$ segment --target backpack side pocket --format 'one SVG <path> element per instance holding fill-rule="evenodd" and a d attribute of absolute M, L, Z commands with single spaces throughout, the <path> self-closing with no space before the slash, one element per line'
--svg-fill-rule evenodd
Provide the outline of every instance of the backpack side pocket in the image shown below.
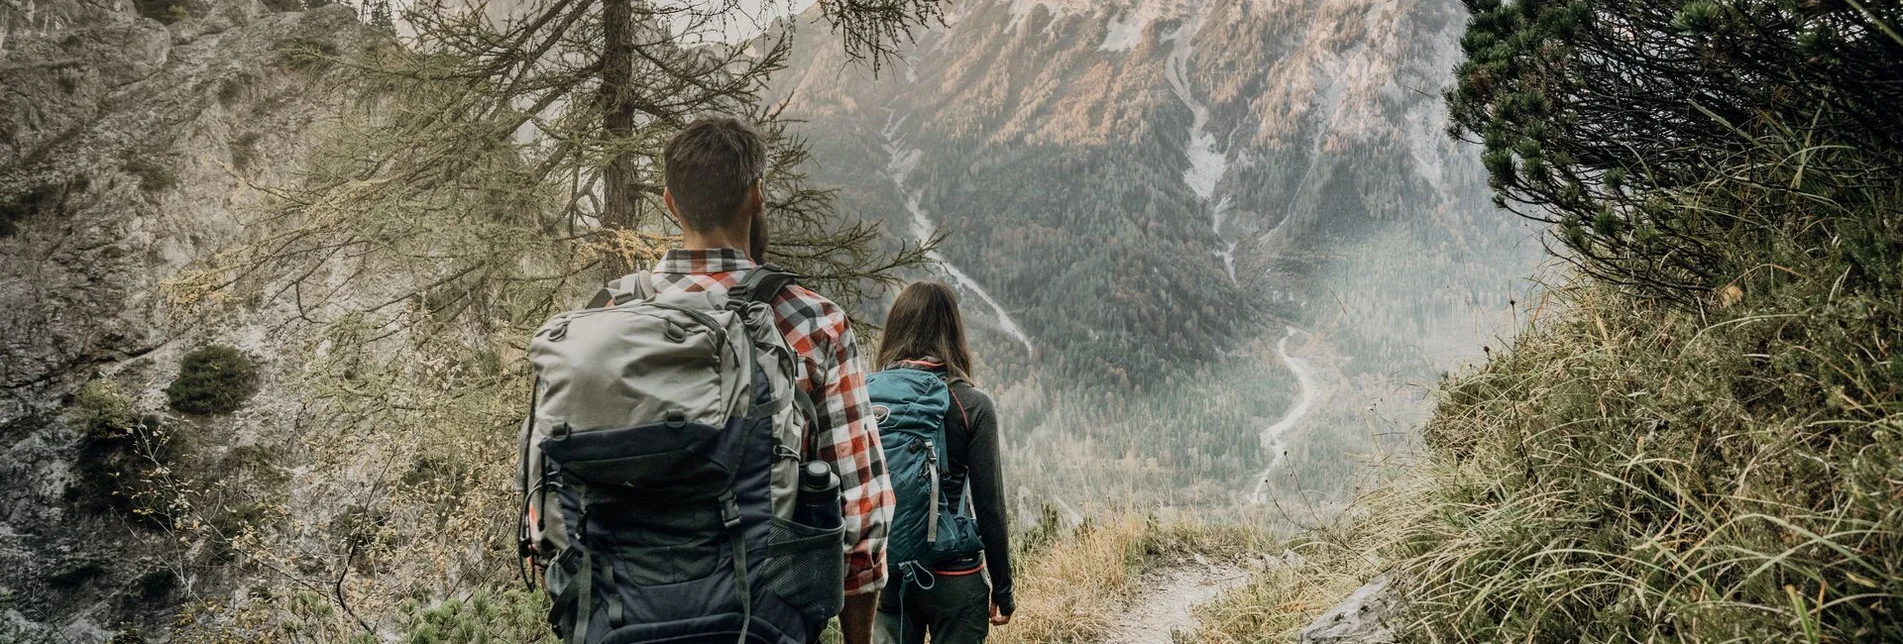
<path fill-rule="evenodd" d="M 771 524 L 769 548 L 762 572 L 769 590 L 815 624 L 822 626 L 844 607 L 844 528 L 821 529 L 775 518 Z"/>

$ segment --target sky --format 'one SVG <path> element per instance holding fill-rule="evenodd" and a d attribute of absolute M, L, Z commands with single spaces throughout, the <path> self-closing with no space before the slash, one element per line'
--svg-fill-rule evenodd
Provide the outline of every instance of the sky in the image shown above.
<path fill-rule="evenodd" d="M 715 7 L 727 2 L 737 2 L 741 16 L 728 25 L 717 39 L 729 42 L 751 38 L 760 34 L 770 24 L 772 20 L 785 15 L 801 12 L 815 4 L 818 0 L 676 0 L 690 6 Z"/>

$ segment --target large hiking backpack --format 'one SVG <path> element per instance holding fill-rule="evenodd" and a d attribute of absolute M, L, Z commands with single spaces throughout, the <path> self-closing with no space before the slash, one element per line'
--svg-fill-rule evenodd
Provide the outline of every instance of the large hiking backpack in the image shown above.
<path fill-rule="evenodd" d="M 868 376 L 868 389 L 896 502 L 887 543 L 887 559 L 905 583 L 930 586 L 930 569 L 951 559 L 983 550 L 975 520 L 968 511 L 957 511 L 942 490 L 942 469 L 948 461 L 944 423 L 953 401 L 948 382 L 936 372 L 896 365 Z M 962 496 L 969 502 L 969 489 Z"/>
<path fill-rule="evenodd" d="M 556 315 L 534 334 L 527 353 L 538 374 L 537 393 L 522 435 L 523 553 L 541 573 L 552 602 L 550 625 L 569 644 L 652 642 L 802 644 L 812 641 L 843 605 L 844 558 L 838 487 L 798 500 L 801 462 L 817 456 L 806 433 L 812 406 L 796 383 L 796 357 L 777 330 L 767 302 L 794 278 L 790 273 L 764 266 L 749 273 L 728 293 L 654 293 L 650 274 L 641 272 L 610 284 L 588 308 Z M 796 507 L 828 508 L 820 517 L 795 522 Z"/>

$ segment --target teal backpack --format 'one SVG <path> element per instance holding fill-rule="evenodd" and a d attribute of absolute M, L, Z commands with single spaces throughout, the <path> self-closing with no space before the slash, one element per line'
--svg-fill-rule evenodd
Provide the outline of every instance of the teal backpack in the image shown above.
<path fill-rule="evenodd" d="M 958 512 L 941 491 L 942 468 L 948 463 L 944 422 L 953 402 L 947 382 L 939 373 L 897 365 L 867 377 L 873 413 L 876 420 L 896 503 L 887 543 L 887 559 L 904 581 L 930 587 L 920 576 L 929 578 L 932 567 L 954 558 L 983 551 L 975 520 L 969 512 Z M 963 496 L 969 501 L 969 490 Z"/>

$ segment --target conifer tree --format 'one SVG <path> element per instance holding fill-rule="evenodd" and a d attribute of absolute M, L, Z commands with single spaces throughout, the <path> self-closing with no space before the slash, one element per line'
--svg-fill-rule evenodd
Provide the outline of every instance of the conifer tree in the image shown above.
<path fill-rule="evenodd" d="M 768 258 L 805 274 L 808 284 L 852 307 L 870 285 L 895 280 L 895 269 L 924 262 L 923 249 L 888 237 L 874 224 L 834 213 L 831 191 L 810 184 L 802 168 L 809 156 L 804 141 L 788 133 L 777 106 L 761 104 L 768 78 L 785 65 L 798 26 L 793 19 L 770 25 L 759 22 L 763 8 L 742 6 L 741 0 L 535 0 L 509 7 L 451 0 L 424 0 L 405 8 L 396 22 L 407 37 L 358 53 L 300 52 L 318 67 L 339 64 L 350 70 L 316 94 L 359 95 L 294 185 L 270 187 L 280 199 L 269 218 L 283 227 L 223 267 L 227 286 L 248 275 L 290 274 L 298 277 L 275 294 L 295 290 L 301 316 L 332 307 L 327 319 L 367 315 L 385 327 L 422 311 L 433 319 L 462 316 L 503 284 L 532 291 L 544 310 L 566 304 L 561 299 L 654 258 L 674 233 L 661 201 L 661 148 L 673 133 L 702 114 L 724 113 L 750 118 L 773 139 L 766 183 L 774 245 Z M 859 60 L 876 65 L 895 51 L 911 29 L 940 19 L 940 0 L 856 0 L 825 3 L 819 12 Z"/>
<path fill-rule="evenodd" d="M 1781 164 L 1780 154 L 1809 150 L 1807 176 L 1819 182 L 1842 179 L 1844 186 L 1760 186 L 1766 190 L 1806 190 L 1823 195 L 1903 167 L 1903 121 L 1895 113 L 1903 95 L 1903 4 L 1891 0 L 1612 0 L 1466 0 L 1473 17 L 1461 44 L 1468 57 L 1456 71 L 1458 85 L 1448 93 L 1454 135 L 1481 142 L 1497 201 L 1531 217 L 1557 225 L 1560 240 L 1585 271 L 1650 296 L 1677 299 L 1724 284 L 1743 267 L 1728 265 L 1710 243 L 1741 231 L 1773 231 L 1806 227 L 1794 219 L 1816 217 L 1815 208 L 1759 209 L 1665 207 L 1660 198 L 1696 191 L 1720 174 L 1751 183 L 1754 170 Z"/>

